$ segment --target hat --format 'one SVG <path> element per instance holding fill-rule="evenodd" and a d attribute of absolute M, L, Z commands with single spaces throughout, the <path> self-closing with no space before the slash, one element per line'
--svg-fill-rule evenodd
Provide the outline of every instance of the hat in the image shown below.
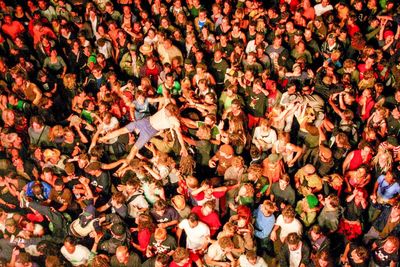
<path fill-rule="evenodd" d="M 9 219 L 6 219 L 5 224 L 7 226 L 15 226 L 16 224 L 15 220 L 11 218 L 7 218 Z"/>
<path fill-rule="evenodd" d="M 187 58 L 187 59 L 184 60 L 184 64 L 189 65 L 193 65 L 193 64 L 191 60 Z"/>
<path fill-rule="evenodd" d="M 228 155 L 232 155 L 234 154 L 234 150 L 233 150 L 232 146 L 228 145 L 229 144 L 225 144 L 220 147 L 220 151 Z"/>
<path fill-rule="evenodd" d="M 398 143 L 398 139 L 397 141 L 396 137 L 392 136 L 388 136 L 387 139 L 387 143 L 394 146 L 398 146 L 399 145 Z"/>
<path fill-rule="evenodd" d="M 310 194 L 312 195 L 307 195 L 306 198 L 306 200 L 310 208 L 315 208 L 318 204 L 319 203 L 318 198 L 314 195 Z"/>
<path fill-rule="evenodd" d="M 44 160 L 45 162 L 52 158 L 56 158 L 60 156 L 61 154 L 59 150 L 57 149 L 47 149 L 43 152 Z"/>
<path fill-rule="evenodd" d="M 171 200 L 171 202 L 173 206 L 176 210 L 183 210 L 186 206 L 186 202 L 184 196 L 179 194 L 180 195 L 175 195 Z"/>
<path fill-rule="evenodd" d="M 324 19 L 320 16 L 318 16 L 314 19 L 317 21 L 318 21 L 322 22 L 323 20 Z"/>
<path fill-rule="evenodd" d="M 153 51 L 153 47 L 150 45 L 146 43 L 142 45 L 139 49 L 140 52 L 145 55 L 148 54 L 149 54 Z"/>
<path fill-rule="evenodd" d="M 268 162 L 271 163 L 277 163 L 280 159 L 280 155 L 275 153 L 273 153 L 269 155 L 268 158 Z"/>
<path fill-rule="evenodd" d="M 386 30 L 383 35 L 384 39 L 385 39 L 391 36 L 394 36 L 394 32 L 390 30 Z"/>
<path fill-rule="evenodd" d="M 89 56 L 88 60 L 88 64 L 91 63 L 92 63 L 96 64 L 97 62 L 96 56 L 92 54 L 92 55 Z"/>
<path fill-rule="evenodd" d="M 95 216 L 96 209 L 95 208 L 93 205 L 88 205 L 85 209 L 85 211 L 84 212 L 88 214 L 86 215 L 90 215 Z"/>
<path fill-rule="evenodd" d="M 305 165 L 303 168 L 304 172 L 308 175 L 311 175 L 315 173 L 316 171 L 315 167 L 313 165 L 309 164 Z"/>
<path fill-rule="evenodd" d="M 126 233 L 126 229 L 124 225 L 121 223 L 115 223 L 117 224 L 113 224 L 111 228 L 111 232 L 116 235 L 120 236 L 125 234 Z"/>

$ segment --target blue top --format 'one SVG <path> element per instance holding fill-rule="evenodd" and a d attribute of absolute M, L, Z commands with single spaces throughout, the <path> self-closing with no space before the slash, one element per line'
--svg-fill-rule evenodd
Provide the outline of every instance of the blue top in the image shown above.
<path fill-rule="evenodd" d="M 390 185 L 389 184 L 385 179 L 385 177 L 384 175 L 380 175 L 377 180 L 378 184 L 378 188 L 377 192 L 378 196 L 382 197 L 384 200 L 388 200 L 393 198 L 400 194 L 400 186 L 398 182 L 395 182 Z"/>
<path fill-rule="evenodd" d="M 28 182 L 26 192 L 26 196 L 34 198 L 36 198 L 37 197 L 33 194 L 33 190 L 32 189 L 35 184 L 40 183 L 42 187 L 43 191 L 42 192 L 42 197 L 45 198 L 41 200 L 47 200 L 50 194 L 51 188 L 51 187 L 48 183 L 44 182 L 33 181 L 29 183 Z"/>
<path fill-rule="evenodd" d="M 263 239 L 269 236 L 275 224 L 275 217 L 272 213 L 272 215 L 268 217 L 265 216 L 261 210 L 261 204 L 254 212 L 253 214 L 255 218 L 255 230 L 254 235 L 258 238 Z"/>

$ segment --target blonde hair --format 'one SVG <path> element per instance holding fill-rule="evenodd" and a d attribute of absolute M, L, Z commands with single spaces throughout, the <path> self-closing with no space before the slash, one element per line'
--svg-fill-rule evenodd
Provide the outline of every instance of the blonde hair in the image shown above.
<path fill-rule="evenodd" d="M 393 162 L 393 157 L 390 151 L 387 150 L 383 148 L 379 148 L 378 151 L 378 152 L 372 160 L 372 164 L 376 167 L 380 167 L 384 173 L 390 170 L 391 170 Z M 383 155 L 387 156 L 387 159 L 384 166 L 379 166 L 379 160 Z"/>
<path fill-rule="evenodd" d="M 72 73 L 68 73 L 64 76 L 63 81 L 64 87 L 70 90 L 72 90 L 76 88 L 76 75 Z"/>
<path fill-rule="evenodd" d="M 48 136 L 50 141 L 54 141 L 56 138 L 57 137 L 61 135 L 60 133 L 62 133 L 62 135 L 65 133 L 64 128 L 60 125 L 56 125 L 52 127 L 50 131 Z"/>

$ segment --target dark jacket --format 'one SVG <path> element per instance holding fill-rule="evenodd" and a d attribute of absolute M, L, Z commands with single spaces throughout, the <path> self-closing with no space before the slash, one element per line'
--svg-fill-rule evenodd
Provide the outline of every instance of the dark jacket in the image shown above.
<path fill-rule="evenodd" d="M 376 203 L 377 204 L 373 204 L 373 208 L 374 207 L 380 210 L 381 212 L 377 219 L 373 222 L 373 227 L 380 232 L 383 230 L 386 225 L 390 215 L 392 208 L 392 206 L 386 205 L 384 205 Z M 392 229 L 391 235 L 398 236 L 400 235 L 400 224 L 399 222 L 393 230 Z"/>

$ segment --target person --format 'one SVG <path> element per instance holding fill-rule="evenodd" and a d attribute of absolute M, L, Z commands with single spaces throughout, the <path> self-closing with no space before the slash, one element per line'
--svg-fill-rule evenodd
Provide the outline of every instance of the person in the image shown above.
<path fill-rule="evenodd" d="M 240 267 L 267 267 L 267 264 L 263 258 L 259 256 L 253 251 L 247 251 L 246 254 L 242 254 L 239 258 L 238 260 L 239 264 Z"/>
<path fill-rule="evenodd" d="M 73 266 L 79 266 L 83 264 L 87 264 L 89 260 L 90 254 L 90 252 L 88 248 L 77 243 L 74 237 L 70 236 L 67 236 L 64 241 L 64 244 L 61 249 L 61 253 L 72 265 Z"/>
<path fill-rule="evenodd" d="M 110 263 L 111 267 L 120 267 L 124 266 L 129 267 L 137 267 L 141 266 L 141 261 L 139 257 L 136 253 L 129 253 L 128 247 L 124 246 L 120 246 L 118 247 L 117 247 L 115 255 L 111 258 Z"/>
<path fill-rule="evenodd" d="M 310 252 L 308 247 L 306 243 L 301 240 L 300 236 L 296 233 L 290 233 L 285 240 L 285 244 L 282 248 L 279 255 L 279 263 L 281 267 L 290 266 L 297 266 L 304 267 L 308 266 L 309 262 L 309 256 Z"/>
<path fill-rule="evenodd" d="M 168 104 L 167 106 L 148 118 L 133 122 L 130 123 L 124 127 L 107 134 L 104 136 L 99 138 L 99 142 L 105 142 L 120 135 L 132 132 L 136 130 L 140 131 L 139 137 L 136 141 L 131 150 L 127 158 L 127 162 L 130 162 L 136 155 L 139 150 L 153 137 L 161 130 L 168 129 L 173 129 L 177 136 L 179 142 L 181 146 L 181 155 L 187 155 L 187 151 L 183 140 L 182 135 L 180 128 L 180 123 L 177 116 L 177 107 L 172 104 Z"/>
<path fill-rule="evenodd" d="M 186 247 L 190 250 L 191 258 L 194 262 L 201 262 L 199 255 L 204 253 L 209 243 L 210 239 L 210 230 L 208 226 L 204 223 L 200 221 L 197 215 L 191 212 L 188 217 L 188 218 L 183 220 L 178 224 L 178 228 L 176 233 L 177 237 L 178 243 L 179 244 L 181 240 L 182 232 L 185 231 L 186 235 Z"/>
<path fill-rule="evenodd" d="M 263 251 L 267 251 L 267 249 L 271 250 L 269 241 L 271 233 L 274 227 L 275 223 L 275 219 L 274 212 L 276 211 L 276 207 L 274 203 L 270 200 L 266 200 L 261 204 L 259 205 L 258 209 L 254 211 L 255 221 L 254 225 L 255 229 L 254 235 L 257 243 L 257 248 L 259 252 Z"/>
<path fill-rule="evenodd" d="M 222 266 L 223 263 L 225 265 L 224 266 L 232 264 L 236 261 L 231 253 L 231 252 L 234 247 L 234 245 L 232 241 L 229 237 L 225 236 L 226 237 L 221 237 L 218 241 L 212 244 L 208 249 L 207 253 L 204 258 L 207 265 L 208 266 Z"/>
<path fill-rule="evenodd" d="M 368 266 L 369 253 L 367 249 L 363 246 L 358 245 L 354 243 L 351 242 L 346 245 L 345 250 L 343 254 L 340 259 L 340 262 L 345 266 Z"/>

